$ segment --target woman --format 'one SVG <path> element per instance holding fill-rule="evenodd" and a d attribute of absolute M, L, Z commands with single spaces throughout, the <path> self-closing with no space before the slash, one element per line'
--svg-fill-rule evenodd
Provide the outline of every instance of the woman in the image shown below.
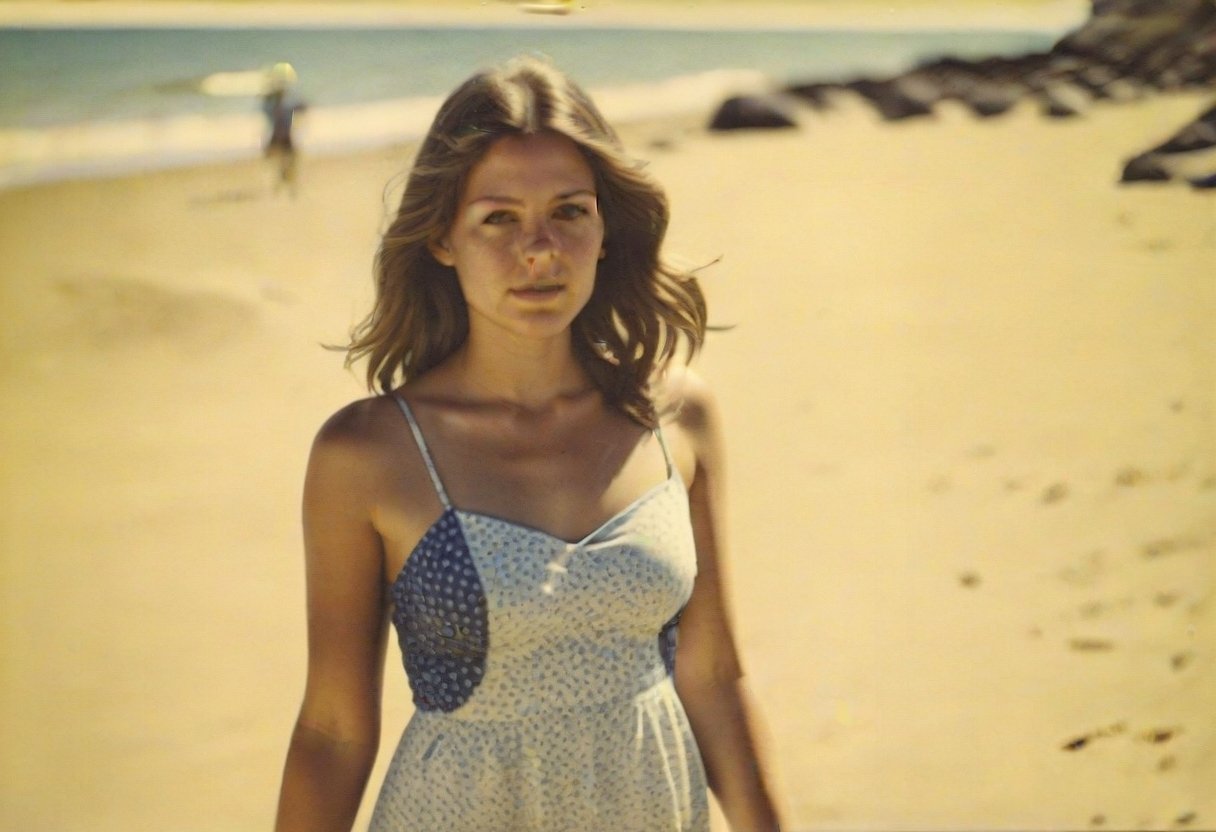
<path fill-rule="evenodd" d="M 377 253 L 377 304 L 353 337 L 349 359 L 368 358 L 368 382 L 385 393 L 339 410 L 321 429 L 313 448 L 303 497 L 310 641 L 306 693 L 289 749 L 279 807 L 278 830 L 350 829 L 377 751 L 384 649 L 389 617 L 396 629 L 416 708 L 390 766 L 371 821 L 374 830 L 704 830 L 708 827 L 706 785 L 714 789 L 733 830 L 775 830 L 778 824 L 755 749 L 723 596 L 718 526 L 722 457 L 715 410 L 703 384 L 690 374 L 663 373 L 683 339 L 691 356 L 704 336 L 705 306 L 694 278 L 658 262 L 668 214 L 663 193 L 623 154 L 619 140 L 581 90 L 549 65 L 525 58 L 467 80 L 442 106 L 413 166 L 401 205 Z"/>

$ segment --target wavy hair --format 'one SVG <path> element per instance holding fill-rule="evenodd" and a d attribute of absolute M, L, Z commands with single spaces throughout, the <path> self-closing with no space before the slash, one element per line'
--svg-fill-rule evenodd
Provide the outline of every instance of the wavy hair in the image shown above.
<path fill-rule="evenodd" d="M 443 237 L 452 224 L 469 172 L 495 141 L 504 136 L 547 132 L 561 134 L 575 142 L 594 174 L 600 212 L 604 219 L 606 256 L 600 260 L 591 297 L 572 323 L 575 357 L 608 403 L 642 424 L 653 427 L 658 418 L 649 390 L 650 380 L 669 365 L 682 341 L 689 361 L 704 342 L 707 306 L 694 274 L 663 263 L 659 253 L 670 217 L 666 196 L 638 162 L 626 156 L 621 141 L 583 90 L 548 62 L 520 56 L 501 68 L 477 73 L 462 84 L 444 101 L 415 158 L 399 207 L 382 238 L 374 262 L 376 297 L 371 313 L 352 331 L 346 359 L 347 367 L 366 357 L 368 389 L 385 392 L 434 368 L 462 345 L 468 334 L 468 312 L 454 269 L 437 262 L 427 244 Z"/>

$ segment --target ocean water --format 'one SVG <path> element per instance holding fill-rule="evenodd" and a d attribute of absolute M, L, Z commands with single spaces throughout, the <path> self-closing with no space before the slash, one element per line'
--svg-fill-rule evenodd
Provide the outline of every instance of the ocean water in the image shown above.
<path fill-rule="evenodd" d="M 611 120 L 703 109 L 730 92 L 795 81 L 845 79 L 862 74 L 892 74 L 926 59 L 948 55 L 973 58 L 1047 49 L 1061 33 L 1052 31 L 967 31 L 687 30 L 544 27 L 535 29 L 514 28 L 0 29 L 0 188 L 43 180 L 257 155 L 264 128 L 257 96 L 238 83 L 277 61 L 290 61 L 299 73 L 298 94 L 310 105 L 298 136 L 304 152 L 325 153 L 408 140 L 424 132 L 442 96 L 475 70 L 523 53 L 545 54 L 594 93 Z"/>

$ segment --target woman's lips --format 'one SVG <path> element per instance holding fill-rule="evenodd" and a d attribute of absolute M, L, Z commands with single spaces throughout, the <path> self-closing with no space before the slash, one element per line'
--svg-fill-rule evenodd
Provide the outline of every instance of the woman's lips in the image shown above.
<path fill-rule="evenodd" d="M 526 300 L 544 300 L 553 298 L 562 291 L 564 287 L 559 284 L 546 284 L 544 285 L 526 286 L 510 290 L 510 293 L 515 297 Z"/>

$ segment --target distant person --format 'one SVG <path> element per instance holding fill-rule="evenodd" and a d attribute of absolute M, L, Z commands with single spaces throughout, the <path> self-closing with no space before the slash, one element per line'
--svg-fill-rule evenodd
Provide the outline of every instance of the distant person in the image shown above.
<path fill-rule="evenodd" d="M 375 832 L 708 832 L 710 786 L 734 832 L 777 832 L 778 822 L 754 736 L 727 606 L 720 530 L 724 484 L 720 420 L 705 383 L 673 364 L 682 345 L 693 353 L 705 335 L 706 303 L 694 275 L 665 263 L 659 252 L 668 221 L 667 200 L 581 89 L 547 63 L 529 57 L 469 78 L 446 99 L 423 141 L 376 259 L 377 301 L 348 346 L 350 359 L 368 358 L 368 384 L 381 393 L 338 410 L 316 436 L 303 489 L 309 670 L 281 784 L 277 831 L 351 830 L 378 749 L 386 638 L 395 626 L 415 708 L 381 786 L 369 829 Z"/>
<path fill-rule="evenodd" d="M 286 186 L 293 197 L 296 193 L 297 171 L 297 154 L 293 137 L 294 120 L 297 113 L 304 110 L 306 106 L 296 93 L 295 86 L 298 76 L 291 64 L 283 62 L 274 65 L 268 72 L 267 89 L 261 106 L 268 121 L 269 128 L 264 147 L 264 155 L 276 163 L 275 193 Z"/>

